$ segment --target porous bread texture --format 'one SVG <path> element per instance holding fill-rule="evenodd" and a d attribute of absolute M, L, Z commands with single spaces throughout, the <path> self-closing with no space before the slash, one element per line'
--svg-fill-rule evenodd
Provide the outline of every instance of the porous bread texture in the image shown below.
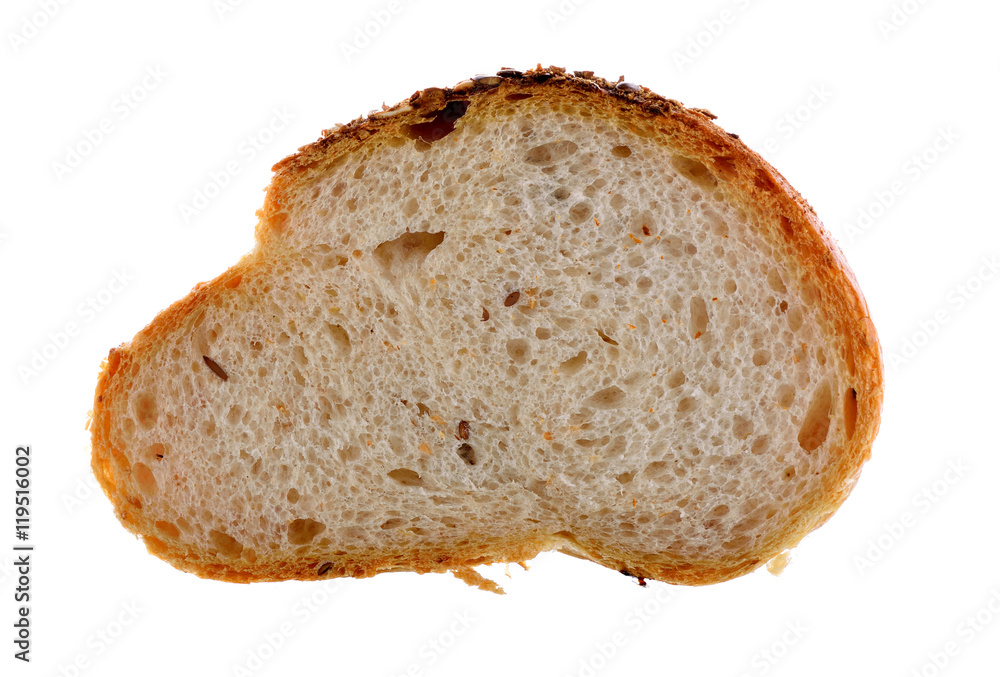
<path fill-rule="evenodd" d="M 740 144 L 727 163 L 705 158 L 707 117 L 672 105 L 658 116 L 601 80 L 555 72 L 544 79 L 521 74 L 452 90 L 427 90 L 388 112 L 347 128 L 281 164 L 261 217 L 256 250 L 222 276 L 163 313 L 130 344 L 112 351 L 98 387 L 94 415 L 94 470 L 126 526 L 143 536 L 150 551 L 198 575 L 242 581 L 453 569 L 470 581 L 469 565 L 524 560 L 543 550 L 559 548 L 633 575 L 684 583 L 713 583 L 751 570 L 794 544 L 835 510 L 852 486 L 876 431 L 882 387 L 878 346 L 860 293 L 800 199 Z"/>

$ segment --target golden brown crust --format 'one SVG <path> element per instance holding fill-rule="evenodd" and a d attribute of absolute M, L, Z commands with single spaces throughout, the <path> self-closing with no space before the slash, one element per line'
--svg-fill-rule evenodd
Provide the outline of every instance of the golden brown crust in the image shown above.
<path fill-rule="evenodd" d="M 366 577 L 385 571 L 440 572 L 450 570 L 470 582 L 469 567 L 484 563 L 525 561 L 544 550 L 566 546 L 570 552 L 631 575 L 694 586 L 728 580 L 763 565 L 827 520 L 846 498 L 870 452 L 879 425 L 883 384 L 881 349 L 863 295 L 838 246 L 824 230 L 813 210 L 776 170 L 739 140 L 712 122 L 715 116 L 705 110 L 689 108 L 627 82 L 612 83 L 587 72 L 568 73 L 558 67 L 538 68 L 523 72 L 505 69 L 495 75 L 464 81 L 451 88 L 422 90 L 393 107 L 342 126 L 276 164 L 259 218 L 256 250 L 215 280 L 197 286 L 188 296 L 161 313 L 129 343 L 112 350 L 104 363 L 97 387 L 91 425 L 93 471 L 125 527 L 143 537 L 149 551 L 181 569 L 204 577 L 239 582 L 343 576 Z M 654 563 L 606 543 L 569 542 L 561 535 L 513 535 L 504 543 L 470 538 L 466 548 L 444 552 L 432 549 L 392 553 L 355 553 L 330 561 L 293 561 L 281 564 L 251 564 L 242 560 L 228 561 L 161 538 L 143 513 L 141 499 L 127 488 L 130 465 L 112 435 L 111 410 L 103 403 L 123 394 L 125 379 L 114 377 L 132 368 L 136 358 L 223 291 L 227 281 L 253 267 L 271 247 L 277 247 L 299 192 L 351 152 L 376 146 L 455 100 L 469 101 L 469 118 L 478 106 L 504 106 L 524 96 L 584 100 L 592 111 L 627 124 L 636 134 L 659 136 L 676 151 L 706 166 L 728 198 L 746 209 L 764 237 L 782 247 L 812 274 L 815 287 L 807 291 L 820 302 L 826 327 L 842 339 L 842 355 L 858 400 L 854 436 L 833 454 L 837 460 L 825 477 L 820 491 L 803 499 L 787 525 L 751 552 L 738 552 L 726 561 L 678 561 L 661 552 Z"/>

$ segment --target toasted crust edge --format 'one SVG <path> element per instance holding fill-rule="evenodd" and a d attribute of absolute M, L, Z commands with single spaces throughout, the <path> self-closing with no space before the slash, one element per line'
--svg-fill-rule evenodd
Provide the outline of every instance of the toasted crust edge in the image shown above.
<path fill-rule="evenodd" d="M 712 122 L 716 117 L 704 109 L 690 108 L 623 80 L 613 83 L 585 71 L 567 72 L 563 68 L 538 66 L 525 72 L 504 68 L 494 76 L 478 76 L 450 88 L 418 90 L 406 101 L 325 132 L 323 137 L 276 164 L 256 228 L 256 248 L 218 278 L 195 287 L 190 294 L 162 312 L 130 342 L 111 350 L 101 368 L 91 417 L 92 469 L 120 521 L 132 532 L 142 537 L 149 551 L 182 570 L 207 578 L 235 582 L 327 578 L 337 576 L 368 577 L 385 571 L 460 572 L 479 564 L 526 561 L 544 550 L 561 549 L 630 575 L 688 585 L 704 585 L 728 580 L 756 569 L 827 521 L 848 496 L 869 456 L 879 426 L 884 379 L 881 349 L 865 298 L 839 247 L 823 227 L 812 208 L 781 174 L 737 138 Z M 628 553 L 605 544 L 576 542 L 557 535 L 526 540 L 515 537 L 503 545 L 472 539 L 466 548 L 443 555 L 440 550 L 428 549 L 409 552 L 356 554 L 337 562 L 305 561 L 260 566 L 241 561 L 226 563 L 194 549 L 167 543 L 155 534 L 151 520 L 142 515 L 141 499 L 128 493 L 115 477 L 130 470 L 128 459 L 112 444 L 110 411 L 102 404 L 105 398 L 121 394 L 122 382 L 114 377 L 135 355 L 183 322 L 190 312 L 220 294 L 226 281 L 256 261 L 267 248 L 278 245 L 298 190 L 346 154 L 377 141 L 380 132 L 398 133 L 402 125 L 414 122 L 455 99 L 468 100 L 528 90 L 534 95 L 574 93 L 594 96 L 598 105 L 609 113 L 637 116 L 645 124 L 671 136 L 671 144 L 709 169 L 732 199 L 756 213 L 761 227 L 774 230 L 768 236 L 791 245 L 798 259 L 815 273 L 826 323 L 846 341 L 844 360 L 852 370 L 858 404 L 854 437 L 839 452 L 837 465 L 825 477 L 821 491 L 798 506 L 789 524 L 751 552 L 739 553 L 731 559 L 696 562 L 671 561 L 664 552 L 664 562 L 654 565 L 633 561 Z"/>

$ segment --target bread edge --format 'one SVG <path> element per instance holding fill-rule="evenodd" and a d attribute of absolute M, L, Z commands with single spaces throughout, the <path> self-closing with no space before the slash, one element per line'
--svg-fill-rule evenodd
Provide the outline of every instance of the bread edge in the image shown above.
<path fill-rule="evenodd" d="M 705 585 L 731 579 L 756 569 L 826 522 L 849 495 L 871 450 L 879 426 L 884 379 L 881 349 L 864 296 L 838 245 L 824 229 L 812 208 L 781 174 L 739 139 L 714 123 L 715 116 L 705 109 L 690 108 L 620 79 L 616 84 L 585 71 L 568 72 L 560 67 L 538 67 L 525 71 L 503 68 L 494 76 L 477 76 L 450 87 L 419 90 L 406 100 L 336 128 L 274 165 L 274 175 L 258 217 L 255 249 L 215 280 L 197 285 L 190 294 L 162 312 L 131 341 L 111 350 L 101 367 L 91 418 L 92 470 L 124 526 L 142 538 L 149 552 L 179 568 L 205 578 L 236 582 L 311 579 L 338 576 L 366 577 L 387 571 L 443 572 L 464 570 L 481 563 L 526 561 L 544 550 L 561 549 L 630 575 L 686 585 Z M 240 560 L 238 566 L 214 560 L 209 553 L 167 543 L 155 534 L 148 518 L 141 518 L 141 497 L 130 494 L 118 479 L 130 472 L 128 459 L 111 443 L 111 415 L 102 402 L 120 393 L 122 382 L 113 378 L 132 356 L 176 328 L 196 309 L 224 291 L 225 283 L 279 242 L 298 191 L 335 162 L 386 133 L 399 134 L 402 125 L 412 124 L 441 109 L 448 102 L 530 90 L 533 96 L 574 92 L 592 95 L 610 112 L 634 115 L 672 135 L 671 144 L 686 156 L 704 164 L 734 201 L 759 213 L 761 224 L 773 223 L 781 232 L 765 234 L 792 244 L 800 261 L 815 272 L 826 323 L 847 340 L 847 363 L 855 365 L 852 377 L 858 385 L 858 415 L 853 439 L 840 453 L 837 465 L 826 475 L 820 494 L 795 508 L 795 519 L 753 551 L 725 560 L 645 564 L 608 544 L 586 543 L 562 535 L 524 540 L 515 537 L 504 547 L 471 539 L 468 547 L 443 557 L 439 550 L 421 549 L 407 553 L 357 553 L 338 562 L 298 561 L 280 566 L 256 566 Z"/>

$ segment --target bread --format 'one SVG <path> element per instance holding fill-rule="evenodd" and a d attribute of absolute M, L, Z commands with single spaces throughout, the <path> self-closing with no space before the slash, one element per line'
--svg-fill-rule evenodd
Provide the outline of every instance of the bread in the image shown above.
<path fill-rule="evenodd" d="M 633 576 L 684 584 L 710 584 L 750 572 L 796 544 L 830 517 L 854 486 L 878 428 L 884 379 L 879 344 L 865 301 L 839 250 L 804 200 L 776 171 L 700 109 L 690 109 L 629 83 L 539 66 L 418 91 L 407 101 L 336 128 L 278 164 L 257 224 L 255 248 L 224 274 L 195 288 L 108 356 L 99 378 L 91 420 L 93 469 L 124 527 L 141 537 L 149 551 L 182 570 L 213 579 L 242 582 L 372 575 L 386 571 L 453 572 L 464 580 L 491 588 L 471 567 L 491 562 L 523 562 L 543 551 L 557 549 Z"/>

